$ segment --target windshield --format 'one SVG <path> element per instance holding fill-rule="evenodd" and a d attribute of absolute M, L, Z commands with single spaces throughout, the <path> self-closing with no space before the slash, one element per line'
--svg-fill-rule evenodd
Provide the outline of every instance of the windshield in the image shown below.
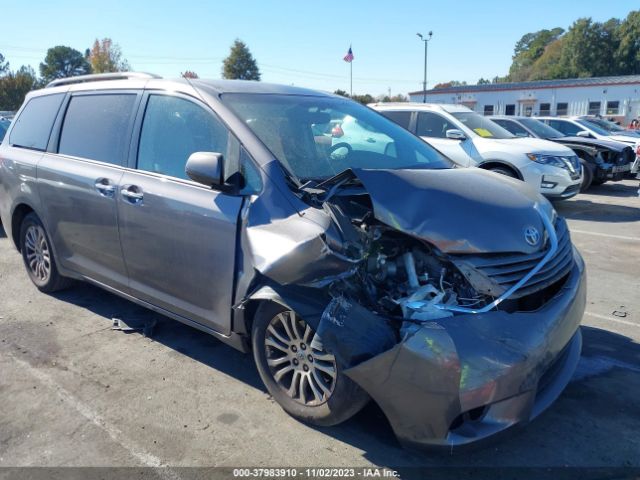
<path fill-rule="evenodd" d="M 596 133 L 602 135 L 606 136 L 610 135 L 610 131 L 607 130 L 603 128 L 597 124 L 591 121 L 592 120 L 577 119 L 576 122 L 583 126 L 584 126 Z"/>
<path fill-rule="evenodd" d="M 507 130 L 485 117 L 473 112 L 457 112 L 450 114 L 461 122 L 470 130 L 476 134 L 484 138 L 503 139 L 517 138 Z"/>
<path fill-rule="evenodd" d="M 248 126 L 287 170 L 300 180 L 329 178 L 349 168 L 392 169 L 420 168 L 429 169 L 451 168 L 453 164 L 433 148 L 398 125 L 370 109 L 350 100 L 334 97 L 272 94 L 223 94 L 222 99 Z"/>
<path fill-rule="evenodd" d="M 560 138 L 565 136 L 563 133 L 538 120 L 530 118 L 523 118 L 518 120 L 527 128 L 533 132 L 537 136 L 541 138 Z"/>
<path fill-rule="evenodd" d="M 580 119 L 590 124 L 601 128 L 611 134 L 620 134 L 630 136 L 637 136 L 636 132 L 629 131 L 617 124 L 608 120 L 600 118 L 592 117 Z"/>

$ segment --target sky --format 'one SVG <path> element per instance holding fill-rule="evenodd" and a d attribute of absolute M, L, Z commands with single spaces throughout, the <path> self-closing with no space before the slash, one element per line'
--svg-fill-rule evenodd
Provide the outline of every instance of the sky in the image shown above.
<path fill-rule="evenodd" d="M 428 86 L 455 79 L 475 84 L 480 77 L 489 78 L 508 73 L 515 43 L 526 33 L 559 26 L 566 29 L 579 17 L 591 17 L 597 21 L 625 17 L 631 11 L 640 7 L 637 0 L 582 0 L 578 2 L 564 0 L 508 1 L 497 0 L 417 1 L 412 0 L 374 1 L 351 0 L 337 1 L 299 1 L 109 0 L 99 2 L 68 0 L 2 0 L 0 7 L 0 51 L 15 69 L 29 64 L 37 71 L 49 47 L 65 44 L 83 52 L 98 38 L 110 37 L 118 44 L 133 70 L 155 73 L 168 78 L 178 77 L 184 70 L 193 70 L 202 78 L 220 78 L 222 61 L 236 37 L 245 42 L 258 62 L 263 81 L 288 84 L 329 91 L 340 89 L 349 91 L 349 64 L 342 60 L 351 44 L 353 51 L 353 94 L 394 94 L 420 90 L 423 82 L 424 46 L 415 33 L 434 32 L 428 47 Z"/>

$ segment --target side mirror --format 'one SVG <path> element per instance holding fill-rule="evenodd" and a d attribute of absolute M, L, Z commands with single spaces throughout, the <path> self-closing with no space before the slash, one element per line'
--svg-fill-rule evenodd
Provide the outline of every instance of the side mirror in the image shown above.
<path fill-rule="evenodd" d="M 576 133 L 576 136 L 586 138 L 591 138 L 591 134 L 587 131 L 583 130 Z"/>
<path fill-rule="evenodd" d="M 215 152 L 194 152 L 188 159 L 185 168 L 186 174 L 194 181 L 212 188 L 218 188 L 222 187 L 224 183 L 223 170 L 223 154 Z"/>
<path fill-rule="evenodd" d="M 446 131 L 446 138 L 456 140 L 464 140 L 466 139 L 466 135 L 461 130 L 457 129 L 449 129 L 447 130 Z"/>

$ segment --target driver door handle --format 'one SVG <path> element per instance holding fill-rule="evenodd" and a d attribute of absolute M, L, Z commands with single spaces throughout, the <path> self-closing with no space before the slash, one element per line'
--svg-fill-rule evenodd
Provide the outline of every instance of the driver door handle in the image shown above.
<path fill-rule="evenodd" d="M 113 198 L 116 188 L 110 179 L 106 178 L 99 178 L 95 181 L 94 186 L 97 192 L 103 196 Z"/>
<path fill-rule="evenodd" d="M 136 205 L 142 204 L 144 196 L 143 192 L 141 188 L 135 185 L 126 185 L 121 188 L 121 195 L 123 199 L 129 203 Z"/>

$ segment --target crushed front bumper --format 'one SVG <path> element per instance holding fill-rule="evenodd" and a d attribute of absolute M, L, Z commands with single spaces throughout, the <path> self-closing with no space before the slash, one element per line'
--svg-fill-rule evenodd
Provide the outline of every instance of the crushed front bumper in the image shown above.
<path fill-rule="evenodd" d="M 575 264 L 561 290 L 541 308 L 532 312 L 509 313 L 498 311 L 482 314 L 459 315 L 424 325 L 391 349 L 349 369 L 344 372 L 369 393 L 385 413 L 396 435 L 403 445 L 417 447 L 459 446 L 487 438 L 514 425 L 531 420 L 549 406 L 560 394 L 569 381 L 580 357 L 581 337 L 579 326 L 585 308 L 586 286 L 584 261 L 574 249 Z"/>

